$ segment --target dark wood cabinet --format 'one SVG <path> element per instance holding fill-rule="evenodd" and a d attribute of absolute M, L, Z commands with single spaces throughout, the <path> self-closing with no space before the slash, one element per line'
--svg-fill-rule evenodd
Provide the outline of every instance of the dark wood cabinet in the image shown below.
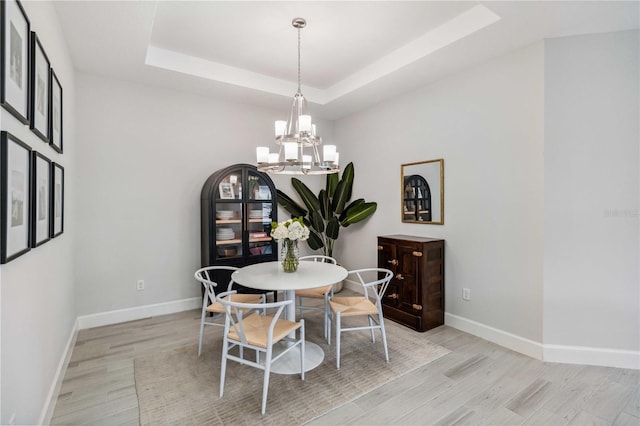
<path fill-rule="evenodd" d="M 277 221 L 277 193 L 274 185 L 269 176 L 257 170 L 255 166 L 247 164 L 235 164 L 212 174 L 203 185 L 201 196 L 201 266 L 231 266 L 240 267 L 256 263 L 277 260 L 277 245 L 270 236 L 272 221 Z M 220 283 L 228 283 L 229 276 L 213 277 Z M 241 289 L 245 292 L 256 292 L 249 289 Z M 226 287 L 215 291 L 226 291 Z"/>
<path fill-rule="evenodd" d="M 394 272 L 394 276 L 383 298 L 383 309 L 385 317 L 422 332 L 444 324 L 444 282 L 444 240 L 404 235 L 378 236 L 378 266 L 389 269 Z"/>

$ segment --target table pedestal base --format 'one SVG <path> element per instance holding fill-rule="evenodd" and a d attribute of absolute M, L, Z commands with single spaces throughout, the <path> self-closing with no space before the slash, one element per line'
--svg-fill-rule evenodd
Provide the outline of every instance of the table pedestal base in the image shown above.
<path fill-rule="evenodd" d="M 300 374 L 300 347 L 298 346 L 291 350 L 272 364 L 271 372 L 279 374 Z M 322 363 L 324 356 L 324 351 L 320 346 L 307 340 L 305 343 L 305 355 L 304 368 L 305 372 L 313 369 Z M 274 353 L 277 350 L 274 346 Z"/>

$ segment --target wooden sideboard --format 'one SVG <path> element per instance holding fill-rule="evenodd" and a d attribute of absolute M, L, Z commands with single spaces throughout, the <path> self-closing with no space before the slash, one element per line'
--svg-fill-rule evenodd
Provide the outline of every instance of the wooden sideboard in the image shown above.
<path fill-rule="evenodd" d="M 394 272 L 394 276 L 383 298 L 383 310 L 385 318 L 395 321 L 421 332 L 425 331 L 444 324 L 445 283 L 444 276 L 444 240 L 404 235 L 378 236 L 378 266 L 389 269 Z"/>

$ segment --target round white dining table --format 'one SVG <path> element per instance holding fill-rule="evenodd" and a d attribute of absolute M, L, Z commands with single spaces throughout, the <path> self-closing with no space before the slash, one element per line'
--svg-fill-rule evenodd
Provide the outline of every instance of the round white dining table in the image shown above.
<path fill-rule="evenodd" d="M 343 281 L 347 277 L 348 273 L 346 269 L 340 266 L 328 263 L 309 261 L 301 261 L 297 271 L 292 273 L 284 272 L 279 261 L 272 261 L 246 266 L 234 272 L 231 277 L 234 282 L 253 289 L 273 291 L 284 291 L 286 301 L 292 299 L 293 303 L 287 306 L 286 319 L 295 320 L 295 291 L 325 286 Z M 273 364 L 271 372 L 285 374 L 294 374 L 299 373 L 299 352 L 291 350 Z M 324 352 L 320 346 L 314 343 L 305 341 L 305 372 L 318 366 L 324 360 Z"/>

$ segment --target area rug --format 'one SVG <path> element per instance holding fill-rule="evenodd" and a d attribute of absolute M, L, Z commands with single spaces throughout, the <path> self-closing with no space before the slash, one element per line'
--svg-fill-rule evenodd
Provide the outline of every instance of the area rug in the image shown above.
<path fill-rule="evenodd" d="M 387 320 L 386 324 L 390 363 L 385 363 L 383 346 L 378 333 L 375 343 L 371 342 L 369 331 L 343 333 L 340 371 L 335 367 L 335 345 L 328 346 L 322 337 L 322 316 L 305 315 L 307 340 L 319 344 L 326 354 L 321 365 L 306 373 L 304 382 L 299 375 L 271 374 L 268 396 L 266 414 L 260 414 L 263 376 L 262 370 L 228 361 L 224 397 L 219 399 L 219 387 L 222 327 L 207 327 L 202 357 L 197 357 L 197 343 L 137 358 L 133 361 L 139 406 L 141 425 L 164 425 L 263 424 L 291 425 L 300 424 L 327 412 L 448 353 L 446 349 L 429 341 L 421 334 Z"/>

